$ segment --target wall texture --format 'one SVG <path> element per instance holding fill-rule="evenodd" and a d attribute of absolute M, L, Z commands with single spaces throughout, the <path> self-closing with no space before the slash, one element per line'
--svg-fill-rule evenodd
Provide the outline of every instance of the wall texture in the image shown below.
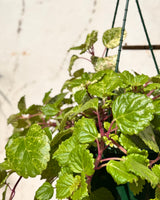
<path fill-rule="evenodd" d="M 44 93 L 53 88 L 53 94 L 57 94 L 68 75 L 67 71 L 70 55 L 67 50 L 72 46 L 81 44 L 85 40 L 86 34 L 94 29 L 99 31 L 99 37 L 101 37 L 104 31 L 111 27 L 116 0 L 42 0 L 0 0 L 0 91 L 0 128 L 1 132 L 0 153 L 0 162 L 2 162 L 5 156 L 4 146 L 11 133 L 12 128 L 5 123 L 10 114 L 17 112 L 17 103 L 21 96 L 25 95 L 26 99 L 27 105 L 36 104 L 40 104 Z M 120 66 L 120 70 L 128 69 L 155 76 L 156 72 L 150 51 L 122 51 Z M 159 11 L 160 7 L 160 0 L 141 0 L 140 3 L 148 31 L 152 44 L 160 44 L 160 15 Z M 135 2 L 136 1 L 130 1 L 126 28 L 128 35 L 125 41 L 128 45 L 141 44 L 147 44 L 146 38 L 143 29 Z M 35 179 L 23 179 L 19 185 L 15 196 L 15 200 L 24 200 L 33 199 L 34 194 L 39 185 L 39 177 Z M 115 26 L 122 26 L 123 15 L 124 11 L 125 2 L 121 0 Z M 102 55 L 104 48 L 101 41 L 96 45 L 97 49 L 97 55 Z M 158 62 L 160 64 L 160 51 L 154 51 Z M 11 187 L 16 181 L 17 177 L 13 175 L 10 180 Z M 85 62 L 82 65 L 86 66 L 89 64 Z M 77 68 L 80 66 L 77 63 Z"/>

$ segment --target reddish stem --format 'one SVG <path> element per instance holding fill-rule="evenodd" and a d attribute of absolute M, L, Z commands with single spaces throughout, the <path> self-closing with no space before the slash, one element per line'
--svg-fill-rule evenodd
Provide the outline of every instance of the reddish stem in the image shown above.
<path fill-rule="evenodd" d="M 98 111 L 97 112 L 98 123 L 99 129 L 101 136 L 102 138 L 104 135 L 104 131 L 100 117 L 100 115 Z"/>
<path fill-rule="evenodd" d="M 151 168 L 153 164 L 160 160 L 160 155 L 158 155 L 158 157 L 156 159 L 152 160 L 150 160 L 150 164 L 149 168 Z"/>
<path fill-rule="evenodd" d="M 155 100 L 160 97 L 160 95 L 158 95 L 154 97 L 153 96 L 152 100 Z"/>
<path fill-rule="evenodd" d="M 91 60 L 84 57 L 78 57 L 78 59 L 83 59 L 88 61 L 91 62 Z"/>
<path fill-rule="evenodd" d="M 147 95 L 148 97 L 156 90 L 151 90 Z"/>
<path fill-rule="evenodd" d="M 114 145 L 115 144 L 124 154 L 127 154 L 127 152 L 122 146 L 112 139 L 110 137 L 110 139 Z"/>
<path fill-rule="evenodd" d="M 115 121 L 116 120 L 112 120 L 111 124 L 110 125 L 109 129 L 106 134 L 105 132 L 105 136 L 106 135 L 108 139 L 110 139 L 109 136 L 109 135 L 111 131 L 111 129 Z"/>
<path fill-rule="evenodd" d="M 13 199 L 15 195 L 15 191 L 18 184 L 22 178 L 22 176 L 20 176 L 13 189 L 12 190 L 9 200 L 12 200 Z"/>
<path fill-rule="evenodd" d="M 110 158 L 106 158 L 99 161 L 101 162 L 105 162 L 111 160 L 124 160 L 122 158 L 116 157 L 112 157 Z"/>

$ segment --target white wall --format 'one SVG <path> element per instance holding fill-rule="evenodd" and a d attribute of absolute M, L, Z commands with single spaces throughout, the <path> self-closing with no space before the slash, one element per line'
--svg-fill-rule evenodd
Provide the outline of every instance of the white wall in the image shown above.
<path fill-rule="evenodd" d="M 67 54 L 67 50 L 72 46 L 80 44 L 84 41 L 87 33 L 94 29 L 99 31 L 99 37 L 101 37 L 104 31 L 111 27 L 116 0 L 38 0 L 0 0 L 0 128 L 1 132 L 0 153 L 0 162 L 2 162 L 5 156 L 4 147 L 11 132 L 11 127 L 6 125 L 6 120 L 10 114 L 17 112 L 17 102 L 24 94 L 26 97 L 27 105 L 36 104 L 40 104 L 44 93 L 52 88 L 54 94 L 57 94 L 68 75 L 67 71 L 69 59 L 71 54 Z M 123 51 L 120 64 L 120 70 L 128 69 L 155 76 L 156 72 L 150 51 Z M 160 0 L 141 0 L 140 3 L 152 44 L 160 44 L 160 11 Z M 128 35 L 125 41 L 128 45 L 141 44 L 147 44 L 145 36 L 136 5 L 134 1 L 130 1 L 126 28 Z M 38 187 L 39 179 L 36 177 L 36 182 L 32 179 L 22 180 L 17 189 L 15 200 L 24 200 L 33 199 L 34 193 Z M 122 26 L 122 22 L 124 10 L 125 1 L 120 1 L 120 5 L 115 26 Z M 96 51 L 97 55 L 102 55 L 103 49 L 101 41 L 96 45 L 99 51 Z M 154 51 L 158 62 L 160 64 L 160 51 Z M 10 180 L 12 186 L 16 181 L 17 177 L 13 175 Z M 87 66 L 86 61 L 83 66 Z"/>

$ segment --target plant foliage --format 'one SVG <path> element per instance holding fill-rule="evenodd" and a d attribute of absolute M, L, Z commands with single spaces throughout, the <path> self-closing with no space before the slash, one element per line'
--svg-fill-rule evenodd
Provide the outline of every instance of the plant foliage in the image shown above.
<path fill-rule="evenodd" d="M 142 74 L 132 74 L 127 71 L 116 73 L 114 70 L 117 56 L 101 57 L 95 56 L 94 45 L 97 40 L 97 31 L 92 31 L 86 38 L 84 43 L 76 47 L 72 47 L 69 51 L 74 50 L 79 50 L 80 54 L 89 53 L 91 62 L 95 71 L 93 72 L 86 72 L 82 69 L 72 72 L 75 61 L 83 58 L 74 54 L 71 58 L 69 66 L 69 73 L 71 78 L 65 82 L 60 93 L 52 98 L 51 91 L 46 92 L 42 101 L 42 105 L 31 105 L 28 109 L 25 102 L 25 97 L 22 97 L 18 103 L 19 112 L 10 116 L 7 123 L 13 125 L 13 132 L 6 145 L 6 157 L 0 165 L 0 187 L 4 188 L 3 197 L 4 200 L 9 186 L 8 177 L 13 173 L 19 174 L 19 178 L 15 186 L 11 191 L 10 200 L 14 197 L 16 187 L 21 178 L 34 177 L 38 175 L 45 181 L 35 193 L 35 200 L 48 200 L 52 198 L 54 192 L 53 183 L 56 182 L 56 195 L 57 199 L 63 199 L 67 198 L 73 200 L 118 199 L 119 192 L 118 185 L 128 187 L 131 192 L 137 199 L 141 199 L 138 195 L 142 195 L 147 183 L 156 196 L 150 195 L 149 198 L 160 199 L 160 165 L 158 161 L 160 160 L 159 148 L 160 144 L 160 80 L 159 75 L 152 77 Z M 105 49 L 118 47 L 120 38 L 121 28 L 113 28 L 105 32 L 102 39 Z M 96 179 L 101 177 L 103 171 L 102 179 Z"/>

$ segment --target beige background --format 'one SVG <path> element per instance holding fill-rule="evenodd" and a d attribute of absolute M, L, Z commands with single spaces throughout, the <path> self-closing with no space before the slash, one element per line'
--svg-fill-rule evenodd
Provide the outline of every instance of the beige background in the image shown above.
<path fill-rule="evenodd" d="M 1 132 L 0 143 L 0 162 L 2 162 L 5 156 L 4 147 L 11 132 L 11 127 L 6 125 L 6 120 L 10 114 L 17 112 L 17 103 L 21 96 L 25 95 L 28 106 L 32 104 L 40 104 L 45 92 L 53 88 L 53 94 L 57 94 L 68 75 L 67 70 L 71 54 L 67 54 L 67 50 L 72 46 L 81 44 L 85 40 L 86 34 L 90 32 L 94 29 L 99 31 L 99 37 L 101 37 L 104 31 L 111 27 L 116 0 L 26 0 L 0 0 L 0 91 L 0 128 Z M 156 73 L 151 55 L 149 51 L 123 51 L 120 64 L 120 70 L 128 69 L 137 71 L 144 74 L 155 75 Z M 139 0 L 152 44 L 160 44 L 160 0 Z M 124 43 L 131 44 L 147 44 L 145 36 L 135 2 L 132 0 L 130 2 L 126 28 L 128 35 Z M 34 194 L 39 186 L 39 177 L 32 179 L 22 180 L 17 188 L 15 200 L 28 200 L 33 199 Z M 115 26 L 122 26 L 122 22 L 124 10 L 125 0 L 121 1 Z M 101 56 L 104 49 L 100 40 L 97 46 L 96 54 Z M 12 187 L 18 178 L 14 175 L 9 179 Z M 158 62 L 160 64 L 160 51 L 154 51 Z M 86 61 L 82 64 L 90 69 L 91 67 Z M 77 63 L 77 68 L 79 67 L 79 63 Z"/>

